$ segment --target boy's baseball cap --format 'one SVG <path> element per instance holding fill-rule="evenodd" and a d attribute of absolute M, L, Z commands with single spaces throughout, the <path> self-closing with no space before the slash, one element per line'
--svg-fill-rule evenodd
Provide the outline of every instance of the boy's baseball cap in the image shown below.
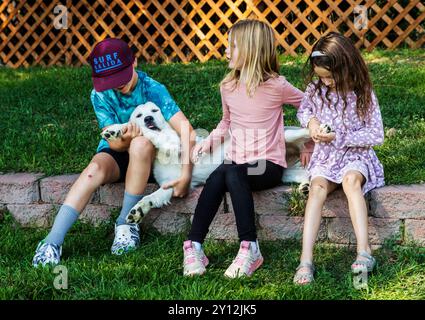
<path fill-rule="evenodd" d="M 96 44 L 91 53 L 89 59 L 92 69 L 92 79 L 95 90 L 99 92 L 114 88 L 116 88 L 126 84 L 131 80 L 133 73 L 133 64 L 135 57 L 127 43 L 119 39 L 113 38 L 108 38 Z"/>

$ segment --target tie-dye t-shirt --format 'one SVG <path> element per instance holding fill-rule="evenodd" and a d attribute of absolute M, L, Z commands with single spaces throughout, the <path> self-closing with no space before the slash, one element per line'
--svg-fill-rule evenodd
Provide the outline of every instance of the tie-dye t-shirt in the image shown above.
<path fill-rule="evenodd" d="M 143 104 L 149 101 L 155 103 L 160 109 L 166 121 L 167 121 L 180 110 L 176 103 L 171 96 L 165 86 L 150 77 L 145 73 L 141 71 L 136 71 L 138 75 L 138 81 L 133 91 L 129 94 L 124 94 L 112 89 L 100 92 L 98 92 L 93 89 L 91 93 L 91 99 L 100 129 L 115 124 L 120 124 L 128 122 L 131 115 L 134 110 L 138 105 Z M 109 143 L 102 138 L 97 148 L 97 152 L 105 148 L 109 148 Z"/>

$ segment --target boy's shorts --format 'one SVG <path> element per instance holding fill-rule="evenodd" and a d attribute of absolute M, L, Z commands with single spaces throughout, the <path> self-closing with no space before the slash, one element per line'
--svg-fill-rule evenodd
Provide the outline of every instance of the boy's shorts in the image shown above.
<path fill-rule="evenodd" d="M 127 170 L 129 162 L 129 155 L 127 151 L 121 152 L 116 151 L 109 148 L 104 148 L 97 152 L 98 153 L 102 153 L 102 152 L 110 154 L 113 158 L 119 167 L 120 173 L 120 177 L 118 181 L 116 182 L 124 182 L 125 180 Z M 148 179 L 148 183 L 156 183 L 152 170 L 151 169 L 150 175 Z"/>

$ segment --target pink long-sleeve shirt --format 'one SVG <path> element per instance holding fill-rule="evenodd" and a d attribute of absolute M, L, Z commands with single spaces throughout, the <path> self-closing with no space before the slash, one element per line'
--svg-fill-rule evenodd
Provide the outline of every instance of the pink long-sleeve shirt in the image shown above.
<path fill-rule="evenodd" d="M 248 95 L 245 84 L 241 84 L 232 91 L 232 84 L 228 83 L 220 87 L 222 102 L 223 116 L 221 121 L 204 142 L 207 148 L 219 143 L 229 132 L 231 139 L 231 145 L 226 154 L 226 158 L 240 164 L 262 159 L 268 160 L 283 167 L 287 166 L 285 158 L 286 152 L 285 147 L 282 104 L 290 104 L 298 109 L 303 97 L 303 92 L 291 85 L 283 76 L 271 78 L 259 85 L 252 97 Z"/>

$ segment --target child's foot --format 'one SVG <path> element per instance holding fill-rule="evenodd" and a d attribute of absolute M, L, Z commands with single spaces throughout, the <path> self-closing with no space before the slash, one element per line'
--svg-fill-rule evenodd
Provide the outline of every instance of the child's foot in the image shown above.
<path fill-rule="evenodd" d="M 365 251 L 360 251 L 357 255 L 356 259 L 352 265 L 351 264 L 351 269 L 353 273 L 370 272 L 372 272 L 375 267 L 376 263 L 376 262 L 375 258 Z"/>
<path fill-rule="evenodd" d="M 293 281 L 295 284 L 302 285 L 306 285 L 311 284 L 314 280 L 314 276 L 315 268 L 313 264 L 309 262 L 303 262 L 301 263 L 300 263 L 296 270 Z"/>
<path fill-rule="evenodd" d="M 57 245 L 52 243 L 45 243 L 43 239 L 38 245 L 36 249 L 36 251 L 32 263 L 34 267 L 38 267 L 40 265 L 44 266 L 48 264 L 53 265 L 51 266 L 57 265 L 60 263 L 60 259 L 62 252 L 62 246 Z"/>
<path fill-rule="evenodd" d="M 139 226 L 136 224 L 124 224 L 119 226 L 115 225 L 115 237 L 111 249 L 112 254 L 117 255 L 121 255 L 128 252 L 133 251 L 138 247 L 140 243 Z"/>
<path fill-rule="evenodd" d="M 230 278 L 235 278 L 245 276 L 251 276 L 255 270 L 257 270 L 261 266 L 263 262 L 263 258 L 257 243 L 257 249 L 255 253 L 253 247 L 252 249 L 252 244 L 248 241 L 242 241 L 240 245 L 239 251 L 236 257 L 226 271 L 224 275 Z"/>
<path fill-rule="evenodd" d="M 191 240 L 188 240 L 184 242 L 183 248 L 184 254 L 184 259 L 183 263 L 184 267 L 183 274 L 184 276 L 203 275 L 206 271 L 206 267 L 209 262 L 202 249 L 197 250 Z"/>

